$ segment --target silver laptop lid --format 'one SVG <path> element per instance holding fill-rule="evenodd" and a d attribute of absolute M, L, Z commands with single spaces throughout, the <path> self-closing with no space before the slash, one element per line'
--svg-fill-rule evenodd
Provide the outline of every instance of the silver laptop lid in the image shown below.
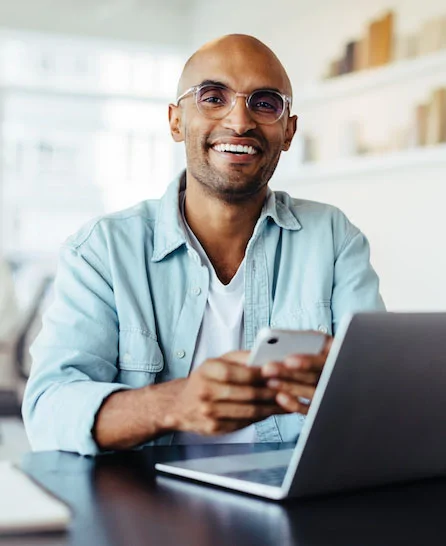
<path fill-rule="evenodd" d="M 446 393 L 446 313 L 360 313 L 345 322 L 334 343 L 297 445 L 284 485 L 291 496 L 324 493 L 446 474 L 446 436 L 444 432 L 444 420 Z"/>

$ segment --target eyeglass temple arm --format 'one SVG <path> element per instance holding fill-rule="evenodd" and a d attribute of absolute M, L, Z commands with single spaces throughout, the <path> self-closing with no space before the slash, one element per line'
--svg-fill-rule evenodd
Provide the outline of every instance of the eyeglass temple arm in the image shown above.
<path fill-rule="evenodd" d="M 177 106 L 181 100 L 187 96 L 195 91 L 197 87 L 195 86 L 193 86 L 180 95 L 177 99 Z"/>

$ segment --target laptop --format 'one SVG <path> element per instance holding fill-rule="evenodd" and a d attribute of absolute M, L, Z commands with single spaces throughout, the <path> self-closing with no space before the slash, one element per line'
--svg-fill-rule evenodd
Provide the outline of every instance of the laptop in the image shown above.
<path fill-rule="evenodd" d="M 307 416 L 294 448 L 253 453 L 196 458 L 154 465 L 162 473 L 273 499 L 318 495 L 431 477 L 446 475 L 446 438 L 444 420 L 446 397 L 446 313 L 378 313 L 356 313 L 343 321 L 333 343 Z"/>

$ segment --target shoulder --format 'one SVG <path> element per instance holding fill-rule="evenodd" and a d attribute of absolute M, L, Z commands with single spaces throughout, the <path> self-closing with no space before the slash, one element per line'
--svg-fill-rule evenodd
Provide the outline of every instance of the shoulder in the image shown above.
<path fill-rule="evenodd" d="M 317 244 L 320 248 L 332 248 L 335 256 L 340 255 L 347 246 L 356 238 L 365 238 L 360 230 L 352 223 L 344 212 L 334 205 L 320 202 L 296 198 L 292 197 L 285 192 L 275 192 L 277 206 L 286 208 L 288 213 L 292 214 L 299 224 L 301 229 L 290 233 L 290 235 L 311 242 L 312 246 Z"/>
<path fill-rule="evenodd" d="M 349 230 L 357 231 L 357 229 L 350 221 L 344 212 L 337 207 L 333 205 L 321 202 L 296 198 L 292 197 L 288 193 L 281 191 L 275 191 L 276 203 L 280 206 L 287 208 L 295 217 L 299 222 L 303 228 L 313 226 L 317 226 L 321 227 L 325 226 L 330 227 L 334 232 L 351 231 Z"/>
<path fill-rule="evenodd" d="M 95 246 L 100 243 L 105 244 L 108 246 L 115 241 L 134 241 L 140 237 L 146 238 L 153 230 L 155 224 L 159 204 L 159 200 L 147 200 L 141 202 L 134 206 L 117 212 L 104 215 L 91 220 L 83 226 L 66 240 L 63 246 L 79 252 L 91 245 Z"/>

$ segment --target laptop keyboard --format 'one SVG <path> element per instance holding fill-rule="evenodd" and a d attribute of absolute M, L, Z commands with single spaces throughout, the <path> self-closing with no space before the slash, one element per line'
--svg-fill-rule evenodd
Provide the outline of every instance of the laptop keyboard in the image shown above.
<path fill-rule="evenodd" d="M 289 466 L 281 466 L 279 467 L 275 467 L 263 469 L 257 469 L 246 471 L 229 472 L 222 474 L 224 476 L 245 481 L 280 487 L 282 484 Z"/>

